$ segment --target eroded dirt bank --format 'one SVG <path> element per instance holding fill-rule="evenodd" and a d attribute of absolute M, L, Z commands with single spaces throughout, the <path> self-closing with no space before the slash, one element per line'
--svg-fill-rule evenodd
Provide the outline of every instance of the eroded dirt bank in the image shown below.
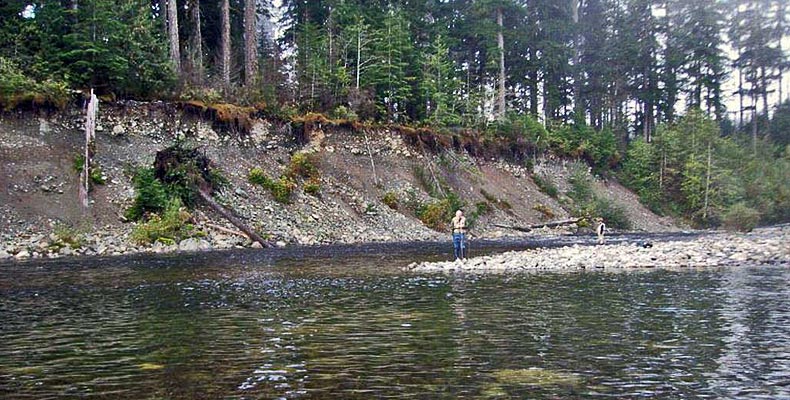
<path fill-rule="evenodd" d="M 152 164 L 156 152 L 179 140 L 201 148 L 231 184 L 217 197 L 239 217 L 277 245 L 444 240 L 448 234 L 427 227 L 414 215 L 413 204 L 431 202 L 429 185 L 440 182 L 445 191 L 453 191 L 466 205 L 467 215 L 475 213 L 474 235 L 479 238 L 498 238 L 541 234 L 546 232 L 521 233 L 497 227 L 493 224 L 522 226 L 569 217 L 562 202 L 541 192 L 531 177 L 534 172 L 550 177 L 561 192 L 566 189 L 572 162 L 538 159 L 532 172 L 520 164 L 499 159 L 482 159 L 455 152 L 431 152 L 405 143 L 400 133 L 385 128 L 365 130 L 365 134 L 317 125 L 303 141 L 297 141 L 290 125 L 254 119 L 249 134 L 241 135 L 184 112 L 169 103 L 128 103 L 100 106 L 96 157 L 107 182 L 94 188 L 89 209 L 80 207 L 74 161 L 83 143 L 82 116 L 78 109 L 51 115 L 20 114 L 0 116 L 0 233 L 0 258 L 56 257 L 72 255 L 112 255 L 151 251 L 199 250 L 248 247 L 253 245 L 247 238 L 231 233 L 235 228 L 207 209 L 199 207 L 192 215 L 199 236 L 173 244 L 138 245 L 129 238 L 135 224 L 124 221 L 123 215 L 135 196 L 131 178 L 136 167 Z M 276 201 L 268 190 L 248 182 L 249 171 L 257 166 L 273 177 L 282 174 L 294 152 L 314 153 L 320 175 L 320 189 L 317 195 L 307 194 L 300 184 L 288 204 Z M 635 196 L 614 181 L 597 180 L 594 185 L 597 194 L 623 209 L 636 230 L 653 232 L 678 230 L 670 220 L 656 216 L 640 205 Z M 62 244 L 63 230 L 80 237 L 78 246 Z M 396 198 L 396 209 L 386 205 L 384 197 Z"/>

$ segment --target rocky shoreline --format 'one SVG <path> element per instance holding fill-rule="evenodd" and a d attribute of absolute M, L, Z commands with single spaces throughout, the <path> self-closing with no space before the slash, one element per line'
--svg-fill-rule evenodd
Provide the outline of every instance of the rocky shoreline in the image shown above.
<path fill-rule="evenodd" d="M 749 265 L 790 265 L 790 225 L 759 228 L 749 233 L 712 232 L 690 240 L 649 241 L 600 245 L 594 245 L 595 239 L 591 237 L 588 245 L 577 245 L 555 248 L 540 248 L 523 251 L 515 251 L 489 256 L 477 257 L 461 261 L 411 263 L 405 268 L 409 271 L 435 273 L 465 273 L 482 274 L 491 273 L 504 274 L 534 271 L 615 270 L 646 268 L 692 268 Z"/>

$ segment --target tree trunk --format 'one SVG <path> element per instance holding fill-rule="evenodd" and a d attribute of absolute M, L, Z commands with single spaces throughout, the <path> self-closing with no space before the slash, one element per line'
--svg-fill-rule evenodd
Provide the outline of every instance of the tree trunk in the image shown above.
<path fill-rule="evenodd" d="M 584 104 L 581 94 L 582 85 L 581 52 L 582 39 L 583 37 L 580 27 L 579 11 L 581 0 L 572 0 L 572 16 L 574 24 L 577 28 L 574 43 L 574 68 L 575 70 L 573 88 L 574 97 L 574 110 L 577 115 L 585 115 Z M 591 118 L 591 125 L 595 125 L 594 118 Z"/>
<path fill-rule="evenodd" d="M 357 33 L 357 37 L 356 68 L 355 87 L 358 92 L 360 85 L 360 73 L 361 53 L 361 26 Z"/>
<path fill-rule="evenodd" d="M 259 243 L 264 247 L 272 247 L 272 244 L 264 239 L 256 233 L 248 226 L 235 217 L 231 212 L 215 201 L 209 193 L 200 188 L 199 193 L 201 197 L 206 203 L 210 207 L 225 218 L 240 230 L 246 234 L 250 239 Z"/>
<path fill-rule="evenodd" d="M 193 70 L 192 73 L 192 82 L 197 85 L 202 85 L 204 76 L 203 65 L 203 57 L 202 40 L 201 23 L 200 4 L 199 0 L 190 0 L 190 14 L 192 26 L 192 32 L 190 40 L 191 44 L 191 62 Z"/>
<path fill-rule="evenodd" d="M 524 232 L 528 232 L 534 229 L 545 228 L 543 227 L 549 228 L 577 223 L 583 219 L 581 218 L 574 218 L 572 219 L 563 220 L 547 223 L 530 225 L 522 227 L 497 224 L 492 224 L 493 226 L 502 228 L 511 229 Z"/>
<path fill-rule="evenodd" d="M 230 74 L 231 52 L 230 20 L 230 9 L 229 0 L 222 0 L 221 9 L 221 33 L 220 54 L 221 76 L 222 83 L 225 88 L 230 87 Z"/>
<path fill-rule="evenodd" d="M 245 0 L 244 17 L 244 45 L 245 67 L 245 83 L 248 87 L 254 83 L 257 73 L 257 49 L 258 45 L 257 24 L 257 19 L 256 0 Z"/>
<path fill-rule="evenodd" d="M 497 37 L 497 41 L 499 53 L 499 71 L 498 94 L 498 117 L 501 119 L 505 117 L 506 108 L 505 97 L 505 56 L 503 32 L 503 11 L 501 7 L 497 9 L 497 22 L 498 28 Z"/>
<path fill-rule="evenodd" d="M 169 40 L 169 47 L 170 61 L 176 75 L 180 77 L 182 71 L 180 57 L 180 45 L 178 19 L 178 11 L 177 0 L 168 0 L 167 5 L 168 36 Z"/>
<path fill-rule="evenodd" d="M 168 14 L 167 8 L 168 0 L 157 0 L 158 10 L 158 16 L 163 37 L 168 37 L 168 18 L 167 14 Z"/>
<path fill-rule="evenodd" d="M 758 134 L 757 113 L 757 100 L 753 94 L 752 101 L 753 106 L 752 109 L 752 132 L 753 152 L 756 156 L 757 152 L 757 138 Z"/>
<path fill-rule="evenodd" d="M 738 126 L 741 127 L 743 126 L 744 118 L 744 111 L 743 78 L 743 70 L 739 66 L 738 71 L 738 85 L 739 107 L 739 122 Z"/>
<path fill-rule="evenodd" d="M 768 116 L 768 88 L 767 73 L 764 66 L 761 69 L 762 98 L 763 102 L 763 111 L 767 120 Z"/>
<path fill-rule="evenodd" d="M 533 67 L 529 74 L 530 78 L 529 81 L 530 91 L 529 95 L 530 99 L 529 106 L 531 115 L 536 118 L 538 117 L 538 98 L 539 94 L 538 85 L 538 79 L 539 77 L 537 68 Z M 537 52 L 533 44 L 529 49 L 530 59 L 531 63 L 535 64 L 537 61 Z"/>
<path fill-rule="evenodd" d="M 711 141 L 708 142 L 707 157 L 706 184 L 704 196 L 703 221 L 707 221 L 708 214 L 709 196 L 711 181 L 712 157 Z"/>

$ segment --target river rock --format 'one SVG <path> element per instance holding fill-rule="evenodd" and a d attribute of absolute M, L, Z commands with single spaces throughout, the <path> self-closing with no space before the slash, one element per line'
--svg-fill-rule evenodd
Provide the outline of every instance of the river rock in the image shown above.
<path fill-rule="evenodd" d="M 13 257 L 12 255 L 4 250 L 0 250 L 0 259 L 7 259 Z"/>
<path fill-rule="evenodd" d="M 178 245 L 178 250 L 183 251 L 191 252 L 198 251 L 203 251 L 210 250 L 212 247 L 210 243 L 205 240 L 201 239 L 193 238 L 189 238 L 181 241 Z"/>
<path fill-rule="evenodd" d="M 14 258 L 18 260 L 28 258 L 32 255 L 26 250 L 22 250 L 20 251 L 14 255 Z"/>

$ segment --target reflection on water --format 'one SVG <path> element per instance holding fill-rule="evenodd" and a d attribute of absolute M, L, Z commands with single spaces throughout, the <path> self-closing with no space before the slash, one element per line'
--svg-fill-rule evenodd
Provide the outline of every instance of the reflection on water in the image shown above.
<path fill-rule="evenodd" d="M 129 398 L 133 399 L 214 398 L 600 398 L 790 398 L 790 269 L 777 267 L 668 272 L 533 274 L 497 277 L 408 275 L 394 269 L 406 260 L 377 258 L 321 259 L 308 262 L 278 261 L 275 265 L 247 264 L 241 260 L 183 265 L 174 259 L 147 264 L 144 260 L 103 266 L 21 265 L 1 268 L 0 280 L 0 398 Z"/>

